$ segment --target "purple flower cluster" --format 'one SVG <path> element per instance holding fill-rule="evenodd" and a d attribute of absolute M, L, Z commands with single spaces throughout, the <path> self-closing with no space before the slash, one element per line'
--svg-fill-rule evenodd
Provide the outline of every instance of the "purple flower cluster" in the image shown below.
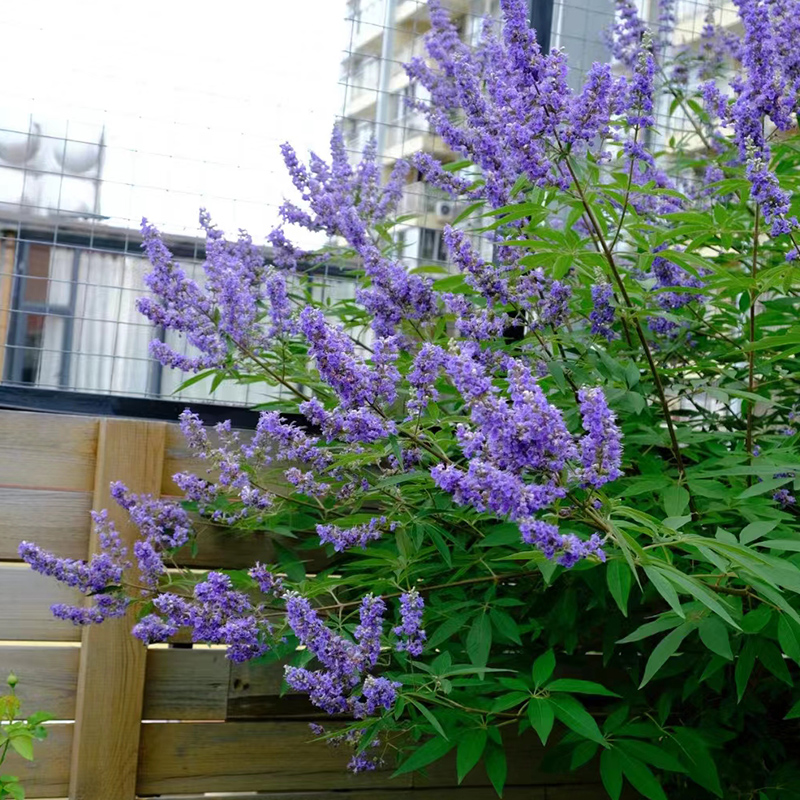
<path fill-rule="evenodd" d="M 133 627 L 133 634 L 146 644 L 165 641 L 176 634 L 183 626 L 191 628 L 193 642 L 227 645 L 227 657 L 233 661 L 241 662 L 256 658 L 267 651 L 266 637 L 272 632 L 269 623 L 259 617 L 259 611 L 244 593 L 233 589 L 231 580 L 227 575 L 217 572 L 210 572 L 205 580 L 195 585 L 193 597 L 189 598 L 170 593 L 159 594 L 152 600 L 156 613 L 145 616 Z"/>
<path fill-rule="evenodd" d="M 796 505 L 796 498 L 791 494 L 789 490 L 784 488 L 776 491 L 773 495 L 773 500 L 778 503 L 784 508 Z"/>
<path fill-rule="evenodd" d="M 591 287 L 591 295 L 594 306 L 589 315 L 591 323 L 591 334 L 602 336 L 610 341 L 618 335 L 611 329 L 615 319 L 615 309 L 611 302 L 614 295 L 612 286 L 607 283 L 600 283 Z"/>
<path fill-rule="evenodd" d="M 284 597 L 286 602 L 287 622 L 302 645 L 306 647 L 322 665 L 322 669 L 312 671 L 305 668 L 286 666 L 285 673 L 287 684 L 294 689 L 308 694 L 313 704 L 330 714 L 350 712 L 359 719 L 374 714 L 381 708 L 389 709 L 393 706 L 399 684 L 367 674 L 376 664 L 379 656 L 385 602 L 371 595 L 364 596 L 360 609 L 360 623 L 354 632 L 355 644 L 328 629 L 308 600 L 295 592 L 285 592 Z"/>
<path fill-rule="evenodd" d="M 319 437 L 311 436 L 295 424 L 284 422 L 277 412 L 261 412 L 255 432 L 249 442 L 242 442 L 237 432 L 231 430 L 230 420 L 216 425 L 217 445 L 212 445 L 201 419 L 187 408 L 180 416 L 181 429 L 189 446 L 198 457 L 210 463 L 209 471 L 216 469 L 219 475 L 215 482 L 203 479 L 192 473 L 178 473 L 172 477 L 188 499 L 196 502 L 201 513 L 208 514 L 213 521 L 230 524 L 250 515 L 258 519 L 274 505 L 274 497 L 268 490 L 254 484 L 254 475 L 260 469 L 274 463 L 300 462 L 311 469 L 304 471 L 291 466 L 283 473 L 288 481 L 296 487 L 298 492 L 318 497 L 325 496 L 331 487 L 319 478 L 329 468 L 332 458 L 331 454 L 319 444 Z M 219 508 L 221 498 L 227 503 Z"/>
<path fill-rule="evenodd" d="M 123 546 L 113 522 L 109 520 L 107 512 L 91 512 L 101 551 L 87 561 L 59 557 L 28 541 L 21 541 L 18 550 L 20 558 L 31 566 L 34 571 L 57 580 L 91 598 L 91 605 L 75 606 L 64 604 L 55 604 L 50 608 L 57 618 L 70 621 L 77 625 L 99 623 L 108 618 L 124 616 L 130 601 L 118 590 L 123 579 L 123 572 L 131 566 L 127 556 L 127 548 Z"/>
<path fill-rule="evenodd" d="M 599 387 L 588 389 L 581 389 L 578 393 L 583 427 L 587 432 L 580 440 L 580 460 L 581 466 L 577 473 L 578 480 L 582 485 L 597 488 L 622 476 L 621 463 L 622 454 L 621 431 L 617 425 L 615 416 L 608 406 L 605 396 Z"/>
<path fill-rule="evenodd" d="M 399 350 L 399 342 L 396 336 L 379 339 L 373 345 L 373 369 L 362 360 L 356 358 L 354 344 L 342 329 L 327 323 L 322 311 L 308 306 L 300 314 L 301 329 L 309 345 L 309 354 L 314 360 L 321 377 L 337 394 L 344 409 L 358 408 L 382 402 L 392 403 L 396 396 L 396 386 L 400 376 L 394 364 Z"/>
<path fill-rule="evenodd" d="M 435 67 L 418 56 L 405 66 L 410 76 L 428 91 L 431 102 L 411 101 L 430 121 L 433 128 L 449 147 L 480 167 L 486 184 L 482 193 L 493 208 L 504 206 L 511 202 L 514 187 L 521 175 L 537 186 L 565 185 L 569 182 L 560 169 L 554 168 L 553 145 L 560 141 L 587 147 L 607 131 L 611 116 L 620 111 L 623 82 L 612 78 L 610 71 L 594 68 L 584 91 L 574 98 L 567 82 L 566 55 L 555 49 L 544 55 L 527 20 L 527 4 L 522 0 L 500 0 L 504 17 L 501 39 L 488 24 L 475 51 L 463 41 L 439 0 L 429 0 L 431 30 L 426 39 L 426 47 Z"/>
<path fill-rule="evenodd" d="M 337 125 L 331 139 L 331 164 L 327 163 L 315 154 L 311 154 L 308 166 L 301 163 L 294 150 L 287 144 L 282 146 L 284 160 L 295 186 L 308 206 L 309 212 L 287 201 L 280 211 L 286 223 L 296 224 L 313 231 L 322 231 L 333 237 L 342 237 L 360 258 L 370 286 L 358 290 L 357 299 L 373 317 L 373 327 L 378 336 L 392 335 L 405 319 L 424 321 L 435 316 L 436 306 L 430 280 L 408 273 L 402 263 L 384 255 L 369 233 L 369 227 L 385 218 L 394 208 L 401 197 L 408 166 L 404 161 L 397 161 L 386 185 L 380 185 L 380 167 L 377 161 L 374 142 L 370 144 L 356 168 L 350 165 L 341 131 Z"/>
<path fill-rule="evenodd" d="M 446 361 L 444 369 L 466 402 L 471 425 L 459 424 L 455 435 L 467 462 L 466 468 L 452 464 L 438 464 L 431 471 L 434 482 L 462 505 L 471 505 L 478 511 L 490 510 L 518 522 L 534 533 L 541 528 L 533 516 L 567 494 L 561 475 L 570 463 L 579 461 L 581 466 L 574 470 L 575 479 L 583 486 L 597 488 L 621 475 L 621 433 L 600 389 L 581 390 L 580 397 L 585 434 L 578 443 L 567 428 L 561 412 L 549 403 L 527 363 L 507 356 L 502 364 L 506 371 L 508 397 L 500 396 L 477 349 L 468 347 Z M 555 538 L 542 539 L 544 550 L 552 555 L 558 550 L 563 553 L 562 563 L 570 563 L 570 552 L 582 557 L 580 542 L 559 535 Z M 531 542 L 538 542 L 539 538 L 531 532 Z"/>
<path fill-rule="evenodd" d="M 345 410 L 338 408 L 327 411 L 315 397 L 300 404 L 300 410 L 311 424 L 320 428 L 326 441 L 340 440 L 349 443 L 371 443 L 387 437 L 396 431 L 396 424 L 381 413 L 364 407 Z"/>
<path fill-rule="evenodd" d="M 768 120 L 780 130 L 790 130 L 794 124 L 794 115 L 800 95 L 800 60 L 797 55 L 796 41 L 800 30 L 798 0 L 781 0 L 777 2 L 764 2 L 760 0 L 735 0 L 744 32 L 736 53 L 744 71 L 730 82 L 734 100 L 729 105 L 711 81 L 702 88 L 707 108 L 721 118 L 722 122 L 733 126 L 735 144 L 752 186 L 752 197 L 759 205 L 773 236 L 789 233 L 798 227 L 797 219 L 790 215 L 790 193 L 781 187 L 776 175 L 769 167 L 771 152 L 766 136 L 766 129 Z"/>
<path fill-rule="evenodd" d="M 685 287 L 697 289 L 702 289 L 705 285 L 704 281 L 700 278 L 691 274 L 683 268 L 661 256 L 656 256 L 653 260 L 648 277 L 655 280 L 654 290 L 672 290 Z M 697 293 L 673 291 L 659 291 L 655 298 L 658 305 L 665 310 L 676 310 L 694 301 L 703 302 L 703 296 Z"/>
<path fill-rule="evenodd" d="M 157 586 L 166 569 L 162 559 L 165 552 L 175 550 L 186 544 L 194 534 L 191 522 L 187 513 L 178 503 L 156 499 L 149 495 L 138 495 L 130 493 L 122 482 L 116 482 L 111 484 L 111 495 L 118 504 L 128 512 L 131 520 L 137 527 L 142 538 L 133 545 L 133 552 L 137 560 L 142 582 L 151 587 Z"/>
<path fill-rule="evenodd" d="M 422 654 L 427 636 L 425 631 L 422 627 L 422 621 L 424 609 L 424 601 L 418 591 L 412 590 L 401 595 L 400 602 L 401 624 L 394 627 L 393 632 L 399 637 L 403 637 L 394 645 L 397 651 L 404 651 L 417 658 Z"/>
<path fill-rule="evenodd" d="M 348 770 L 355 774 L 367 771 L 373 771 L 383 764 L 383 759 L 374 755 L 370 755 L 368 751 L 354 753 L 348 764 Z M 330 746 L 335 748 L 344 744 L 355 750 L 360 746 L 361 740 L 365 733 L 365 729 L 352 729 L 346 732 L 335 735 L 328 735 L 325 741 Z M 327 735 L 325 729 L 317 723 L 310 723 L 309 727 L 314 735 L 319 737 Z M 369 749 L 374 749 L 380 746 L 379 738 L 374 738 L 369 744 Z"/>
<path fill-rule="evenodd" d="M 296 331 L 284 273 L 266 264 L 262 252 L 243 231 L 236 242 L 226 242 L 223 233 L 213 226 L 207 213 L 201 210 L 200 222 L 206 233 L 205 287 L 201 288 L 174 260 L 157 229 L 146 220 L 142 221 L 143 247 L 153 269 L 144 280 L 154 296 L 138 299 L 137 308 L 154 324 L 181 334 L 198 355 L 185 355 L 159 339 L 152 341 L 150 350 L 154 357 L 166 366 L 190 372 L 219 367 L 226 363 L 232 342 L 244 355 L 259 353 L 268 348 L 273 337 Z"/>
<path fill-rule="evenodd" d="M 341 552 L 350 548 L 358 546 L 365 549 L 370 541 L 375 541 L 381 538 L 383 529 L 388 527 L 389 532 L 395 530 L 397 523 L 388 523 L 385 516 L 371 518 L 369 522 L 344 529 L 332 524 L 317 524 L 316 530 L 321 542 L 325 544 L 332 544 L 336 552 Z"/>
<path fill-rule="evenodd" d="M 535 546 L 549 559 L 554 559 L 563 566 L 570 568 L 582 559 L 593 556 L 605 561 L 605 554 L 602 548 L 602 541 L 598 534 L 593 534 L 588 540 L 584 540 L 574 534 L 562 534 L 557 526 L 538 519 L 530 519 L 519 523 L 523 542 Z"/>

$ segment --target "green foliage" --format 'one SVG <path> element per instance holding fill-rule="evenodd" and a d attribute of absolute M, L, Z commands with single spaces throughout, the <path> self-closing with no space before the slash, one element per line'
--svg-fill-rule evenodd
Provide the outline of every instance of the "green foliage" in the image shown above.
<path fill-rule="evenodd" d="M 0 768 L 10 753 L 14 753 L 20 757 L 29 761 L 34 760 L 34 741 L 44 739 L 48 733 L 43 724 L 54 717 L 45 712 L 37 712 L 24 718 L 19 718 L 21 704 L 16 694 L 17 676 L 11 673 L 6 680 L 10 690 L 9 694 L 0 696 Z M 0 773 L 0 800 L 7 798 L 22 800 L 25 796 L 25 790 L 16 776 Z"/>

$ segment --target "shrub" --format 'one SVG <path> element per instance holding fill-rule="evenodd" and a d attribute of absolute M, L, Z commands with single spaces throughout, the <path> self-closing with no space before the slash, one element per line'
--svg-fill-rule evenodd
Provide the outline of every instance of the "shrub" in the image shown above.
<path fill-rule="evenodd" d="M 629 75 L 596 63 L 576 92 L 569 88 L 565 54 L 540 52 L 519 0 L 503 0 L 504 25 L 487 31 L 476 51 L 461 42 L 440 3 L 431 1 L 430 63 L 416 58 L 407 68 L 431 99 L 415 103 L 442 139 L 464 159 L 444 166 L 425 153 L 412 159 L 425 180 L 458 200 L 465 212 L 444 234 L 455 270 L 403 263 L 392 219 L 409 167 L 400 161 L 383 184 L 374 146 L 352 167 L 339 129 L 334 130 L 330 163 L 313 154 L 307 164 L 286 144 L 283 155 L 303 203 L 282 206 L 283 222 L 327 234 L 332 243 L 318 254 L 303 253 L 280 227 L 270 235 L 274 264 L 244 234 L 231 243 L 202 215 L 208 243 L 204 287 L 186 277 L 151 224 L 143 225 L 153 296 L 139 305 L 151 322 L 185 336 L 187 352 L 156 340 L 152 353 L 163 363 L 205 377 L 280 387 L 284 398 L 264 406 L 252 439 L 220 424 L 212 437 L 189 409 L 180 420 L 188 442 L 213 472 L 174 476 L 186 499 L 178 505 L 112 488 L 142 532 L 133 552 L 146 598 L 123 576 L 129 557 L 104 515 L 97 515 L 105 550 L 88 564 L 60 561 L 27 542 L 21 552 L 33 567 L 91 594 L 90 606 L 55 610 L 80 624 L 122 614 L 132 601 L 142 610 L 133 633 L 145 642 L 164 641 L 188 625 L 196 641 L 224 643 L 232 660 L 287 657 L 286 682 L 322 709 L 354 718 L 346 729 L 315 734 L 353 744 L 356 772 L 399 755 L 398 773 L 422 768 L 455 749 L 459 780 L 481 760 L 499 793 L 507 772 L 504 744 L 532 727 L 555 768 L 576 768 L 592 760 L 612 798 L 619 797 L 625 779 L 645 797 L 798 797 L 797 731 L 781 722 L 800 715 L 794 684 L 800 641 L 795 405 L 798 385 L 796 139 L 792 139 L 800 75 L 796 52 L 797 1 L 738 0 L 743 37 L 718 31 L 711 11 L 698 48 L 669 57 L 670 7 L 651 34 L 628 0 L 621 0 L 612 51 Z M 276 544 L 277 563 L 195 577 L 165 571 L 165 558 L 197 539 L 192 514 L 246 531 L 267 531 Z M 354 299 L 323 304 L 314 288 L 322 266 L 336 266 L 359 282 Z M 680 113 L 690 127 L 666 140 L 656 131 L 656 112 Z M 304 561 L 323 545 L 330 567 L 307 576 Z M 728 96 L 714 82 L 733 64 Z"/>

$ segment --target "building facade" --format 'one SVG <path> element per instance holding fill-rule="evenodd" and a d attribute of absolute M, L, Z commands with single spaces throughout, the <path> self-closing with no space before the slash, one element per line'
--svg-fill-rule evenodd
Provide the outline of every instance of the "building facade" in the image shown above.
<path fill-rule="evenodd" d="M 421 151 L 429 153 L 446 162 L 456 157 L 438 136 L 432 132 L 425 117 L 408 107 L 407 101 L 420 89 L 410 82 L 403 65 L 416 56 L 425 57 L 424 37 L 430 26 L 426 3 L 422 0 L 347 0 L 349 40 L 343 53 L 341 81 L 344 96 L 342 117 L 349 150 L 356 156 L 373 137 L 376 141 L 387 172 L 397 160 Z M 608 53 L 601 34 L 613 21 L 612 0 L 530 0 L 530 19 L 542 48 L 561 47 L 568 52 L 575 81 L 595 61 L 607 61 Z M 448 258 L 442 235 L 445 225 L 454 221 L 463 208 L 421 180 L 418 175 L 411 174 L 398 213 L 409 219 L 396 229 L 399 249 L 408 265 L 446 264 Z M 478 42 L 486 17 L 499 18 L 500 0 L 448 0 L 444 3 L 465 42 Z"/>

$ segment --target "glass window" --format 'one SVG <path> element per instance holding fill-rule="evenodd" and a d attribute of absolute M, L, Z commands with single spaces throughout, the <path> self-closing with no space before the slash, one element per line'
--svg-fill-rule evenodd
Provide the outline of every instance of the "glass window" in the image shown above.
<path fill-rule="evenodd" d="M 447 248 L 440 230 L 424 228 L 420 230 L 420 243 L 419 256 L 421 261 L 433 261 L 446 262 L 448 258 Z"/>

